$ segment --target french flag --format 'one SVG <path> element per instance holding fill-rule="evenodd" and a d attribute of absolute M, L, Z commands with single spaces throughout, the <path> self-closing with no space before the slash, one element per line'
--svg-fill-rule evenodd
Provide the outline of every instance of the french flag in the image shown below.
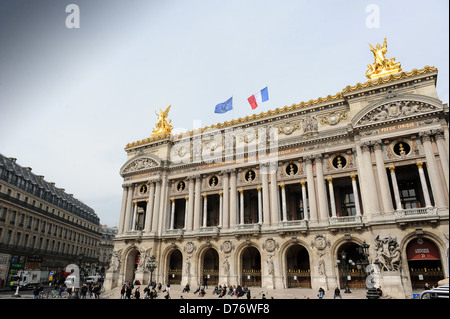
<path fill-rule="evenodd" d="M 266 86 L 265 88 L 256 93 L 248 98 L 248 102 L 249 102 L 253 110 L 257 108 L 261 103 L 266 101 L 269 99 L 268 96 L 268 89 Z"/>

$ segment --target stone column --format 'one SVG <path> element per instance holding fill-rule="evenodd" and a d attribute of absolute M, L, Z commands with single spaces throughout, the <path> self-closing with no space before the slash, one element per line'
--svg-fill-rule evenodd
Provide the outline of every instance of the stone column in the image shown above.
<path fill-rule="evenodd" d="M 189 198 L 187 195 L 185 198 L 185 212 L 184 227 L 185 231 L 187 229 L 188 213 L 190 204 L 189 203 Z"/>
<path fill-rule="evenodd" d="M 130 231 L 131 229 L 132 209 L 133 208 L 132 197 L 134 189 L 134 185 L 130 185 L 128 188 L 128 195 L 125 213 L 125 219 L 124 232 Z"/>
<path fill-rule="evenodd" d="M 260 173 L 262 181 L 262 189 L 263 195 L 262 193 L 263 203 L 263 224 L 267 226 L 271 224 L 270 217 L 270 206 L 269 193 L 268 170 L 268 166 L 266 165 L 262 165 L 261 168 Z"/>
<path fill-rule="evenodd" d="M 263 215 L 262 200 L 262 196 L 261 187 L 259 187 L 257 188 L 258 194 L 258 223 L 261 224 L 262 224 Z"/>
<path fill-rule="evenodd" d="M 151 227 L 153 215 L 154 195 L 155 191 L 155 187 L 153 182 L 151 182 L 149 186 L 149 194 L 147 202 L 146 214 L 145 221 L 144 231 L 146 232 L 150 232 L 151 231 Z"/>
<path fill-rule="evenodd" d="M 395 168 L 396 167 L 393 166 L 389 167 L 392 182 L 393 186 L 394 193 L 396 205 L 396 210 L 399 211 L 403 210 L 403 207 L 402 207 L 400 195 L 397 181 L 395 172 Z"/>
<path fill-rule="evenodd" d="M 167 220 L 168 214 L 166 214 L 169 207 L 169 197 L 168 199 L 169 188 L 167 176 L 165 173 L 162 178 L 161 187 L 161 191 L 160 208 L 158 212 L 157 212 L 161 217 L 159 218 L 158 225 L 158 235 L 161 235 L 163 231 L 167 229 L 168 225 Z"/>
<path fill-rule="evenodd" d="M 352 185 L 355 201 L 356 216 L 361 216 L 360 202 L 359 197 L 358 189 L 356 179 L 356 175 L 351 175 Z"/>
<path fill-rule="evenodd" d="M 427 167 L 434 198 L 436 208 L 442 208 L 446 207 L 446 203 L 443 191 L 443 189 L 439 173 L 437 166 L 433 149 L 431 142 L 431 138 L 428 132 L 422 132 L 418 135 L 421 137 L 424 150 L 427 161 Z"/>
<path fill-rule="evenodd" d="M 384 213 L 389 213 L 394 211 L 393 206 L 390 190 L 388 179 L 384 162 L 381 141 L 377 141 L 374 145 L 374 150 L 378 175 L 380 186 L 381 197 L 383 205 Z"/>
<path fill-rule="evenodd" d="M 203 227 L 207 227 L 207 214 L 208 216 L 207 207 L 207 195 L 205 194 L 201 195 L 203 196 Z"/>
<path fill-rule="evenodd" d="M 332 180 L 331 176 L 330 178 L 327 178 L 329 190 L 330 196 L 330 202 L 332 214 L 332 217 L 337 217 L 336 211 L 336 207 L 334 195 L 334 189 L 332 181 Z"/>
<path fill-rule="evenodd" d="M 239 224 L 242 225 L 244 224 L 244 190 L 240 189 L 239 191 L 240 195 L 240 219 Z"/>
<path fill-rule="evenodd" d="M 120 219 L 118 235 L 122 234 L 124 231 L 126 213 L 127 203 L 128 191 L 129 187 L 126 183 L 122 185 L 123 189 L 122 204 L 121 208 Z"/>
<path fill-rule="evenodd" d="M 368 188 L 366 193 L 367 197 L 366 199 L 368 203 L 368 207 L 366 207 L 370 210 L 365 212 L 365 216 L 369 218 L 373 215 L 377 215 L 380 214 L 380 209 L 376 184 L 373 168 L 372 160 L 371 156 L 370 143 L 363 143 L 362 146 L 365 173 L 367 180 L 367 185 L 363 186 Z"/>
<path fill-rule="evenodd" d="M 236 227 L 237 223 L 237 182 L 236 171 L 232 170 L 230 174 L 230 227 L 232 228 Z"/>
<path fill-rule="evenodd" d="M 307 195 L 306 188 L 306 182 L 304 181 L 301 182 L 302 192 L 302 198 L 303 206 L 304 216 L 304 220 L 309 220 Z"/>
<path fill-rule="evenodd" d="M 278 225 L 279 221 L 279 203 L 278 201 L 279 197 L 277 181 L 277 169 L 272 168 L 270 180 L 270 186 L 271 208 L 271 224 L 274 225 Z"/>
<path fill-rule="evenodd" d="M 221 228 L 222 228 L 223 222 L 223 194 L 221 191 L 219 194 L 219 216 L 218 227 Z"/>
<path fill-rule="evenodd" d="M 329 218 L 328 204 L 327 195 L 324 176 L 323 171 L 322 157 L 321 155 L 317 155 L 315 161 L 316 167 L 316 171 L 318 187 L 318 197 L 320 216 L 320 222 L 327 222 Z"/>
<path fill-rule="evenodd" d="M 189 182 L 189 201 L 187 215 L 186 226 L 187 224 L 186 229 L 187 231 L 191 231 L 193 230 L 194 220 L 194 204 L 195 200 L 194 196 L 195 192 L 195 176 L 191 176 L 188 178 Z"/>
<path fill-rule="evenodd" d="M 435 139 L 439 154 L 442 169 L 443 169 L 445 181 L 446 181 L 447 191 L 449 190 L 449 162 L 447 148 L 448 150 L 448 144 L 446 144 L 443 130 L 439 131 L 435 134 Z"/>
<path fill-rule="evenodd" d="M 287 207 L 286 198 L 285 185 L 283 184 L 281 185 L 280 185 L 282 196 L 282 219 L 283 221 L 287 221 Z"/>
<path fill-rule="evenodd" d="M 316 198 L 315 191 L 313 170 L 312 163 L 312 159 L 312 157 L 305 158 L 306 165 L 307 181 L 308 193 L 308 197 L 309 209 L 310 217 L 309 217 L 311 222 L 317 222 L 318 220 L 318 216 Z"/>
<path fill-rule="evenodd" d="M 173 230 L 174 228 L 175 209 L 175 199 L 173 198 L 170 199 L 171 203 L 171 207 L 170 224 L 170 230 Z"/>
<path fill-rule="evenodd" d="M 152 227 L 152 233 L 156 233 L 158 230 L 159 215 L 160 207 L 161 187 L 161 180 L 157 180 L 156 183 L 155 198 L 153 214 Z"/>
<path fill-rule="evenodd" d="M 223 172 L 223 198 L 222 219 L 221 224 L 225 230 L 229 228 L 229 215 L 230 217 L 229 202 L 230 193 L 229 186 L 229 177 L 228 172 Z"/>
<path fill-rule="evenodd" d="M 427 184 L 426 179 L 423 168 L 423 164 L 424 163 L 420 162 L 415 165 L 417 165 L 421 183 L 421 185 L 425 201 L 426 207 L 432 207 L 431 201 L 429 193 Z"/>
<path fill-rule="evenodd" d="M 137 202 L 134 202 L 133 213 L 132 223 L 131 227 L 132 231 L 135 231 L 136 229 L 136 223 L 137 207 Z"/>
<path fill-rule="evenodd" d="M 201 210 L 201 178 L 200 176 L 196 176 L 195 181 L 195 197 L 194 210 L 195 208 L 194 215 L 194 230 L 198 230 L 200 228 L 201 218 L 202 213 Z"/>

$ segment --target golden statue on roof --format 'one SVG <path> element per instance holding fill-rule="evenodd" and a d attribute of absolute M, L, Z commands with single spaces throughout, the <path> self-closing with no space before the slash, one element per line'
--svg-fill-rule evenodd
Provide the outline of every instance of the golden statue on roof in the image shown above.
<path fill-rule="evenodd" d="M 387 52 L 387 42 L 385 36 L 382 47 L 379 43 L 375 47 L 369 43 L 375 59 L 374 65 L 369 64 L 366 73 L 366 77 L 370 79 L 375 79 L 373 78 L 381 77 L 392 74 L 398 73 L 402 70 L 400 62 L 395 62 L 395 57 L 389 59 L 384 56 Z"/>
<path fill-rule="evenodd" d="M 171 106 L 170 104 L 167 109 L 164 111 L 160 109 L 159 115 L 155 110 L 156 115 L 158 116 L 158 120 L 153 131 L 152 137 L 168 133 L 171 133 L 173 126 L 170 125 L 171 121 L 172 120 L 167 120 L 168 114 L 170 110 Z"/>

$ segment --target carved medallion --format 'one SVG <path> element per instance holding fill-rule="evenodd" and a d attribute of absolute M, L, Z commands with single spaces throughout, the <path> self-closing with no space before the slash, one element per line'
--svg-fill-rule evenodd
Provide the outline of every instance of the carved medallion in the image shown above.
<path fill-rule="evenodd" d="M 270 253 L 275 251 L 278 247 L 279 249 L 279 244 L 272 238 L 268 238 L 265 242 L 262 247 L 264 249 L 268 252 Z"/>
<path fill-rule="evenodd" d="M 329 240 L 328 241 L 324 235 L 316 235 L 314 240 L 312 241 L 311 245 L 312 247 L 316 247 L 319 250 L 324 250 L 326 247 L 331 245 L 331 243 Z"/>
<path fill-rule="evenodd" d="M 221 250 L 225 253 L 230 253 L 234 248 L 234 247 L 231 241 L 227 240 L 226 240 L 221 247 Z"/>
<path fill-rule="evenodd" d="M 194 252 L 195 248 L 194 244 L 192 243 L 194 242 L 189 242 L 185 245 L 184 250 L 187 254 L 190 254 Z"/>

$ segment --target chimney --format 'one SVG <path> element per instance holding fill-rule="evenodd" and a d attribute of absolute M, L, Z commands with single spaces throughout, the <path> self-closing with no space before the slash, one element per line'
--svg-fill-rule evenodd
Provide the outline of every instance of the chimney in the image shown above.
<path fill-rule="evenodd" d="M 32 170 L 32 168 L 30 167 L 24 167 L 25 170 L 29 172 L 33 171 Z"/>
<path fill-rule="evenodd" d="M 16 163 L 17 158 L 16 160 L 16 158 L 9 157 L 11 158 L 8 158 L 11 162 Z"/>

